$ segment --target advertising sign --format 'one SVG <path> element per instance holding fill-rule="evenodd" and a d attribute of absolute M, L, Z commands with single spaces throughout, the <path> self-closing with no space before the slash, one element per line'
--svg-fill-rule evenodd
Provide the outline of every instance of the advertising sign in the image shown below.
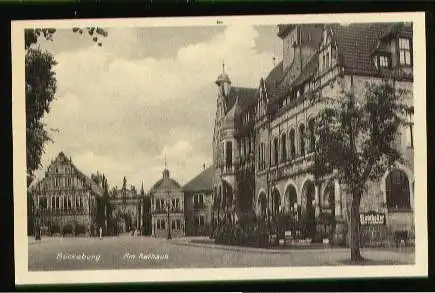
<path fill-rule="evenodd" d="M 386 224 L 385 213 L 369 212 L 367 213 L 360 213 L 360 223 L 362 226 L 377 225 L 384 225 Z"/>

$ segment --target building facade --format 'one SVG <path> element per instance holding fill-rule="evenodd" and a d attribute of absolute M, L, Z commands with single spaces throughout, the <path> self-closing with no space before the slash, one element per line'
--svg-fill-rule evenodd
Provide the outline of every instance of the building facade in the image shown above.
<path fill-rule="evenodd" d="M 116 225 L 116 231 L 119 233 L 123 233 L 138 229 L 142 232 L 142 228 L 144 225 L 144 213 L 146 213 L 143 206 L 144 204 L 144 199 L 139 195 L 134 187 L 124 189 L 118 189 L 114 192 L 110 198 L 110 202 L 112 211 L 112 218 L 115 219 Z"/>
<path fill-rule="evenodd" d="M 184 199 L 184 195 L 179 183 L 170 177 L 169 170 L 165 168 L 163 171 L 163 177 L 153 185 L 150 191 L 152 220 L 152 235 L 156 237 L 180 237 L 185 235 Z"/>
<path fill-rule="evenodd" d="M 381 83 L 385 74 L 394 78 L 396 88 L 408 90 L 404 101 L 409 105 L 406 122 L 401 126 L 394 145 L 403 155 L 404 163 L 387 172 L 380 181 L 370 183 L 361 201 L 361 225 L 366 224 L 363 220 L 375 216 L 383 219 L 380 224 L 363 227 L 364 237 L 374 241 L 390 241 L 397 232 L 407 233 L 412 239 L 414 232 L 413 112 L 413 72 L 412 25 L 404 23 L 374 23 L 376 24 L 278 25 L 278 35 L 283 41 L 283 60 L 275 66 L 266 78 L 261 78 L 257 89 L 243 89 L 232 87 L 228 75 L 223 72 L 216 81 L 218 88 L 217 107 L 213 143 L 213 162 L 215 169 L 213 193 L 224 214 L 232 214 L 235 218 L 245 210 L 252 209 L 259 216 L 269 218 L 284 214 L 293 213 L 300 217 L 309 217 L 315 225 L 322 218 L 329 219 L 328 229 L 318 225 L 316 232 L 338 242 L 346 241 L 347 236 L 344 227 L 348 224 L 350 196 L 345 186 L 337 180 L 322 178 L 319 183 L 308 170 L 312 162 L 315 143 L 316 117 L 322 106 L 322 98 L 339 98 L 352 91 L 357 99 L 364 99 L 367 83 Z"/>
<path fill-rule="evenodd" d="M 90 233 L 92 227 L 96 220 L 97 206 L 97 202 L 103 193 L 100 187 L 78 169 L 72 162 L 71 158 L 67 158 L 62 151 L 51 163 L 48 167 L 44 177 L 39 181 L 32 185 L 30 189 L 34 204 L 34 213 L 36 224 L 40 227 L 42 232 L 48 234 L 64 233 L 81 234 Z"/>
<path fill-rule="evenodd" d="M 213 198 L 212 197 L 212 186 L 213 182 L 214 168 L 209 167 L 195 177 L 183 186 L 184 198 L 185 223 L 186 227 L 186 236 L 209 236 L 211 232 Z"/>

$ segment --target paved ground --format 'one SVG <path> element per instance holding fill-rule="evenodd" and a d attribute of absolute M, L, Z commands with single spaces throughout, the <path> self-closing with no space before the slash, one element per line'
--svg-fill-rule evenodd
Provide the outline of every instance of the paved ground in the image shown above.
<path fill-rule="evenodd" d="M 318 266 L 347 264 L 350 254 L 349 249 L 320 249 L 270 250 L 194 243 L 188 238 L 183 238 L 170 240 L 145 237 L 120 236 L 100 239 L 96 238 L 43 238 L 40 242 L 29 238 L 29 270 L 33 271 L 46 270 L 115 269 L 171 268 L 192 268 L 272 266 Z M 373 265 L 400 264 L 413 264 L 415 256 L 413 251 L 408 249 L 363 249 L 362 253 L 364 257 L 370 260 L 367 264 Z"/>

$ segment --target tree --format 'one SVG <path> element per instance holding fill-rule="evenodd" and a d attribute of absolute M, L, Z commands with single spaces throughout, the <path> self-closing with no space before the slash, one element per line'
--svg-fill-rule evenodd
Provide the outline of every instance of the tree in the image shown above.
<path fill-rule="evenodd" d="M 407 107 L 401 100 L 406 93 L 406 90 L 397 90 L 394 81 L 386 77 L 381 84 L 366 83 L 364 101 L 358 102 L 353 92 L 345 93 L 341 99 L 325 99 L 324 106 L 318 116 L 316 135 L 317 139 L 315 149 L 313 166 L 311 171 L 317 179 L 331 174 L 347 187 L 351 195 L 350 223 L 351 229 L 351 261 L 361 261 L 360 246 L 360 233 L 359 212 L 361 199 L 369 181 L 379 180 L 386 171 L 402 160 L 400 152 L 392 146 L 400 125 L 403 121 L 403 114 Z"/>
<path fill-rule="evenodd" d="M 34 171 L 38 169 L 41 165 L 41 159 L 44 149 L 46 143 L 52 141 L 42 121 L 43 116 L 50 111 L 50 104 L 55 98 L 57 87 L 56 77 L 53 68 L 57 63 L 52 54 L 47 51 L 43 51 L 37 44 L 40 36 L 51 42 L 56 31 L 54 28 L 40 28 L 36 29 L 25 29 L 25 48 L 26 52 L 25 59 L 25 71 L 26 117 L 26 132 L 27 186 L 30 186 L 34 178 Z M 88 27 L 84 29 L 78 28 L 73 28 L 73 31 L 82 35 L 86 30 L 94 42 L 101 46 L 102 44 L 99 37 L 108 35 L 106 31 L 100 28 L 94 27 Z"/>
<path fill-rule="evenodd" d="M 107 184 L 107 182 L 105 182 L 105 178 L 104 174 L 100 174 L 98 170 L 96 174 L 91 174 L 91 180 L 97 184 L 100 187 L 104 188 L 104 184 Z"/>
<path fill-rule="evenodd" d="M 123 178 L 123 183 L 121 193 L 122 197 L 122 201 L 124 205 L 126 203 L 126 199 L 127 195 L 126 196 L 127 190 L 126 191 L 127 181 L 125 175 Z"/>

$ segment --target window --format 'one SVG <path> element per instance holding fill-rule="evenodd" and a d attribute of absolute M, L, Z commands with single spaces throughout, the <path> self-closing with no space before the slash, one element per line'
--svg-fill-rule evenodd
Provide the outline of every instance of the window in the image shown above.
<path fill-rule="evenodd" d="M 39 206 L 40 210 L 46 210 L 47 208 L 47 198 L 41 197 L 39 201 Z"/>
<path fill-rule="evenodd" d="M 52 210 L 55 209 L 55 205 L 56 201 L 55 203 L 55 197 L 51 197 L 51 208 Z"/>
<path fill-rule="evenodd" d="M 413 146 L 414 127 L 414 109 L 415 108 L 411 107 L 406 111 L 407 117 L 407 132 L 406 130 L 407 138 L 407 146 L 413 148 L 414 144 Z"/>
<path fill-rule="evenodd" d="M 302 123 L 299 128 L 299 132 L 300 154 L 301 156 L 305 156 L 305 127 Z"/>
<path fill-rule="evenodd" d="M 386 190 L 387 208 L 390 210 L 411 209 L 410 202 L 410 198 L 409 181 L 407 175 L 401 170 L 395 169 L 390 172 L 386 179 Z"/>
<path fill-rule="evenodd" d="M 275 138 L 274 141 L 274 162 L 272 163 L 277 164 L 278 164 L 279 147 L 278 138 Z"/>
<path fill-rule="evenodd" d="M 400 38 L 399 41 L 399 56 L 400 64 L 402 65 L 406 65 L 410 66 L 411 64 L 411 50 L 410 39 L 404 38 Z"/>
<path fill-rule="evenodd" d="M 228 169 L 232 169 L 232 142 L 227 142 L 226 145 L 226 168 Z"/>
<path fill-rule="evenodd" d="M 199 224 L 201 227 L 204 226 L 205 222 L 205 218 L 202 214 L 199 218 Z"/>
<path fill-rule="evenodd" d="M 195 194 L 194 197 L 194 208 L 203 208 L 204 204 L 203 194 Z"/>
<path fill-rule="evenodd" d="M 310 152 L 314 152 L 315 148 L 315 124 L 314 119 L 311 119 L 309 122 L 308 126 L 309 128 L 309 150 Z"/>
<path fill-rule="evenodd" d="M 284 162 L 285 162 L 287 158 L 286 159 L 287 155 L 286 157 L 287 152 L 286 145 L 286 134 L 284 133 L 281 138 L 281 161 Z"/>
<path fill-rule="evenodd" d="M 296 155 L 295 137 L 295 131 L 296 130 L 292 129 L 290 131 L 290 151 L 291 159 L 295 159 Z"/>
<path fill-rule="evenodd" d="M 265 158 L 265 144 L 263 143 L 261 144 L 262 150 L 262 156 L 261 154 L 262 162 L 262 169 L 264 169 L 266 165 Z"/>
<path fill-rule="evenodd" d="M 175 230 L 176 228 L 176 221 L 174 220 L 170 221 L 173 223 L 171 223 L 172 225 L 172 229 Z"/>
<path fill-rule="evenodd" d="M 389 68 L 389 58 L 386 56 L 380 56 L 379 59 L 379 67 L 382 68 Z"/>
<path fill-rule="evenodd" d="M 166 224 L 165 220 L 161 220 L 161 228 L 162 230 L 166 229 Z"/>
<path fill-rule="evenodd" d="M 330 67 L 330 56 L 328 51 L 326 54 L 325 60 L 326 58 L 326 65 L 325 63 L 326 67 L 325 69 L 326 69 Z"/>

